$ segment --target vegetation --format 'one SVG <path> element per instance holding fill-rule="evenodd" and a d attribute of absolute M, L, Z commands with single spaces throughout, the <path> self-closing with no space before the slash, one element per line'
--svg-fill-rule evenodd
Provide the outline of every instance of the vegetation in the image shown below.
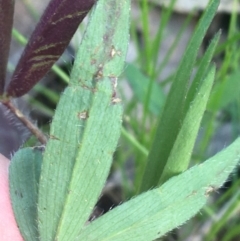
<path fill-rule="evenodd" d="M 239 71 L 238 66 L 239 55 L 237 50 L 239 38 L 236 13 L 232 12 L 227 41 L 219 44 L 221 32 L 216 33 L 202 56 L 198 54 L 205 35 L 217 11 L 219 0 L 211 0 L 198 22 L 176 71 L 166 81 L 157 81 L 168 61 L 191 17 L 187 18 L 186 23 L 179 31 L 178 36 L 161 64 L 157 61 L 165 30 L 170 19 L 175 1 L 171 1 L 169 9 L 164 9 L 156 36 L 149 35 L 149 16 L 152 5 L 145 0 L 139 2 L 144 44 L 140 46 L 137 36 L 137 24 L 130 20 L 130 0 L 120 0 L 77 1 L 73 4 L 68 1 L 52 0 L 43 14 L 24 51 L 12 75 L 10 82 L 6 85 L 6 73 L 11 34 L 22 43 L 26 42 L 20 33 L 12 29 L 13 2 L 0 1 L 0 30 L 0 100 L 2 105 L 22 122 L 35 137 L 29 140 L 13 156 L 9 170 L 11 199 L 15 217 L 24 240 L 60 241 L 83 240 L 145 240 L 153 240 L 165 237 L 168 232 L 184 224 L 178 234 L 178 240 L 185 240 L 197 234 L 204 240 L 220 240 L 228 241 L 240 236 L 236 212 L 239 212 L 239 182 L 236 170 L 240 156 L 240 140 L 237 133 L 240 119 Z M 122 177 L 122 200 L 125 202 L 92 221 L 90 217 L 100 196 L 112 166 L 112 172 L 119 170 Z M 27 94 L 32 88 L 57 105 L 56 110 L 50 109 L 46 102 L 32 102 L 33 106 L 41 111 L 52 115 L 52 122 L 41 129 L 33 124 L 14 104 L 13 100 Z M 90 10 L 89 19 L 79 48 L 69 77 L 57 66 L 52 66 L 65 50 L 78 26 Z M 227 110 L 233 132 L 232 143 L 217 154 L 209 158 L 207 149 L 218 127 L 223 121 L 218 120 L 218 114 Z M 66 87 L 62 94 L 37 83 L 51 68 L 60 76 Z M 135 63 L 125 63 L 129 39 L 129 29 L 139 54 Z M 117 82 L 121 82 L 122 77 L 126 78 L 135 97 L 127 101 L 125 90 L 121 85 L 117 89 Z M 231 187 L 220 195 L 216 195 L 217 191 L 226 181 L 231 173 Z M 134 161 L 134 174 L 131 182 L 127 177 L 129 171 L 126 166 L 130 159 Z M 221 65 L 216 67 L 212 59 L 224 52 Z M 203 136 L 195 146 L 200 126 L 204 131 Z M 201 225 L 208 223 L 209 231 L 201 232 Z M 214 202 L 206 204 L 210 194 L 214 194 Z M 170 89 L 166 95 L 165 87 L 166 83 L 170 84 Z M 142 108 L 140 112 L 136 109 L 139 104 Z M 43 146 L 34 146 L 39 142 Z M 188 225 L 194 232 L 189 232 Z M 200 209 L 202 214 L 198 216 Z"/>

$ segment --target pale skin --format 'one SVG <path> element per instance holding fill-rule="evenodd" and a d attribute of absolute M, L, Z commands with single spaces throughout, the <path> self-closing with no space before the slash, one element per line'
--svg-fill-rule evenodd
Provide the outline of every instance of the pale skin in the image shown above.
<path fill-rule="evenodd" d="M 9 193 L 8 173 L 9 161 L 9 160 L 2 155 L 0 153 L 0 213 L 1 211 L 0 218 L 0 235 L 1 241 L 23 241 L 23 239 L 18 228 L 16 223 L 11 205 Z"/>

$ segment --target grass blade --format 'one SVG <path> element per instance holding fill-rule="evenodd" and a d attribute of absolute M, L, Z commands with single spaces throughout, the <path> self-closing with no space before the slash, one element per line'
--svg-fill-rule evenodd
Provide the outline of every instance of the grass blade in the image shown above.
<path fill-rule="evenodd" d="M 189 108 L 181 128 L 179 132 L 173 147 L 169 156 L 167 164 L 166 164 L 162 175 L 159 182 L 159 186 L 162 184 L 170 178 L 184 171 L 188 168 L 192 152 L 198 132 L 203 115 L 205 111 L 206 107 L 210 94 L 214 80 L 215 74 L 215 69 L 216 68 L 212 67 L 209 72 L 202 84 L 192 103 Z M 178 158 L 181 158 L 180 162 Z"/>
<path fill-rule="evenodd" d="M 210 44 L 201 61 L 196 74 L 192 83 L 187 94 L 185 104 L 185 113 L 189 108 L 189 106 L 193 100 L 198 91 L 206 73 L 209 68 L 210 63 L 214 54 L 216 48 L 219 41 L 220 36 L 221 32 L 219 31 L 212 40 Z"/>
<path fill-rule="evenodd" d="M 161 176 L 176 138 L 181 127 L 181 124 L 184 118 L 184 105 L 190 78 L 194 65 L 200 45 L 207 30 L 216 12 L 219 2 L 218 0 L 211 0 L 206 10 L 201 18 L 197 27 L 189 43 L 176 74 L 170 91 L 167 98 L 163 113 L 159 122 L 154 140 L 148 157 L 148 161 L 140 189 L 140 192 L 145 191 L 157 185 Z"/>

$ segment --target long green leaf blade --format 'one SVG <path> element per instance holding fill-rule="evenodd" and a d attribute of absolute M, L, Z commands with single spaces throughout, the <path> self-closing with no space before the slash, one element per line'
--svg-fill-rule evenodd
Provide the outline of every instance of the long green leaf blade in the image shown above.
<path fill-rule="evenodd" d="M 145 171 L 140 190 L 141 193 L 157 185 L 161 176 L 176 138 L 181 127 L 181 124 L 184 118 L 184 104 L 190 77 L 197 55 L 200 46 L 203 38 L 215 14 L 220 0 L 211 0 L 198 25 L 189 43 L 176 74 L 170 91 L 167 98 L 163 113 L 159 122 L 154 140 L 149 154 L 148 161 Z"/>
<path fill-rule="evenodd" d="M 71 76 L 70 84 L 61 98 L 55 114 L 51 128 L 50 139 L 47 145 L 44 157 L 43 169 L 41 177 L 39 199 L 39 227 L 41 240 L 74 240 L 87 220 L 96 203 L 108 174 L 111 162 L 111 157 L 116 147 L 120 133 L 122 109 L 115 92 L 116 90 L 117 78 L 122 71 L 126 54 L 128 42 L 129 17 L 130 1 L 120 2 L 116 0 L 99 0 L 92 12 L 89 23 L 78 52 Z"/>
<path fill-rule="evenodd" d="M 221 31 L 219 31 L 214 37 L 211 42 L 200 63 L 199 67 L 192 83 L 187 94 L 186 100 L 185 103 L 185 110 L 186 112 L 189 108 L 189 106 L 193 100 L 199 89 L 203 79 L 206 74 L 206 72 L 208 69 L 211 61 L 220 38 Z"/>
<path fill-rule="evenodd" d="M 100 0 L 93 11 L 90 22 L 79 50 L 80 55 L 77 56 L 76 63 L 71 76 L 71 83 L 75 84 L 79 84 L 79 75 L 81 81 L 80 85 L 88 83 L 89 78 L 96 77 L 92 81 L 92 86 L 96 83 L 94 87 L 94 92 L 91 106 L 88 111 L 88 115 L 81 145 L 78 151 L 77 157 L 73 172 L 68 195 L 60 222 L 57 235 L 57 239 L 70 241 L 75 239 L 78 234 L 92 212 L 106 180 L 111 164 L 112 156 L 117 144 L 120 135 L 122 110 L 119 99 L 115 97 L 115 87 L 117 78 L 122 71 L 126 54 L 128 42 L 129 17 L 130 1 L 119 2 L 115 0 L 107 1 Z M 101 14 L 104 12 L 108 14 Z"/>
<path fill-rule="evenodd" d="M 234 143 L 201 165 L 196 166 L 177 176 L 172 178 L 160 187 L 146 192 L 127 202 L 114 209 L 96 220 L 85 228 L 85 230 L 79 235 L 78 240 L 97 241 L 151 241 L 163 236 L 168 232 L 185 222 L 199 211 L 205 204 L 210 193 L 214 191 L 224 183 L 239 161 L 240 157 L 240 137 Z"/>
<path fill-rule="evenodd" d="M 110 78 L 105 78 L 100 80 L 96 87 L 97 91 L 95 95 L 89 112 L 89 116 L 86 121 L 86 125 L 83 138 L 77 156 L 72 175 L 71 182 L 68 189 L 68 196 L 66 200 L 63 212 L 58 229 L 57 240 L 68 241 L 75 240 L 79 233 L 82 227 L 88 219 L 93 210 L 96 203 L 100 195 L 108 175 L 111 165 L 112 157 L 117 145 L 118 140 L 120 136 L 122 113 L 122 108 L 120 104 L 112 102 L 112 84 Z"/>
<path fill-rule="evenodd" d="M 177 137 L 173 147 L 169 156 L 167 164 L 166 164 L 162 175 L 159 182 L 159 185 L 163 184 L 166 181 L 173 176 L 179 174 L 184 171 L 188 168 L 192 152 L 198 132 L 203 115 L 206 109 L 206 107 L 210 94 L 214 80 L 215 74 L 215 67 L 212 67 L 209 72 L 206 78 L 203 82 L 200 88 L 188 110 L 180 131 Z M 180 158 L 180 160 L 177 159 Z"/>
<path fill-rule="evenodd" d="M 27 148 L 19 150 L 14 156 L 11 161 L 9 169 L 10 193 L 11 197 L 12 205 L 14 212 L 15 217 L 22 235 L 25 241 L 35 241 L 39 240 L 39 235 L 37 225 L 37 210 L 38 188 L 39 179 L 41 170 L 42 158 L 42 154 L 41 150 L 37 148 Z"/>
<path fill-rule="evenodd" d="M 41 240 L 54 240 L 59 222 L 62 212 L 67 194 L 72 172 L 75 162 L 76 156 L 83 133 L 85 124 L 85 119 L 81 118 L 89 107 L 92 97 L 91 91 L 85 91 L 79 86 L 66 87 L 67 88 L 62 95 L 58 104 L 51 126 L 50 137 L 48 141 L 44 155 L 39 189 L 38 210 L 38 223 Z"/>

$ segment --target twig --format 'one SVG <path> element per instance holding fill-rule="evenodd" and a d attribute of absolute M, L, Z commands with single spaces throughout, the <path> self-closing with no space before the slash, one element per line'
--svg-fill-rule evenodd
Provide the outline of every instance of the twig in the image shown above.
<path fill-rule="evenodd" d="M 16 108 L 9 100 L 1 103 L 3 104 L 19 119 L 30 131 L 41 143 L 41 144 L 46 145 L 47 141 L 47 139 L 43 133 L 21 112 L 18 108 Z"/>

